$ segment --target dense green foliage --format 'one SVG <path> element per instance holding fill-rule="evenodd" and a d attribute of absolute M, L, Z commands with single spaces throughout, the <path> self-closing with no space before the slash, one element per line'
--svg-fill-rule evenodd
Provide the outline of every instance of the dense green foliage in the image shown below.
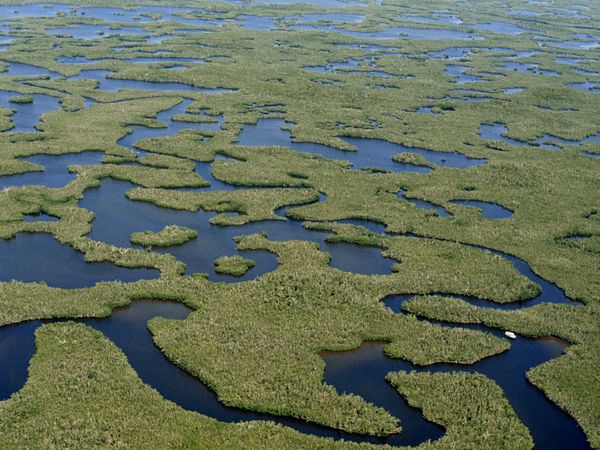
<path fill-rule="evenodd" d="M 131 242 L 134 244 L 141 245 L 147 247 L 151 247 L 155 246 L 160 247 L 166 247 L 180 245 L 192 239 L 194 239 L 199 235 L 196 231 L 189 228 L 176 225 L 170 225 L 158 232 L 152 232 L 150 231 L 133 233 L 131 237 Z"/>
<path fill-rule="evenodd" d="M 241 276 L 245 274 L 248 270 L 254 267 L 255 263 L 253 260 L 244 258 L 240 256 L 236 255 L 237 256 L 227 256 L 219 258 L 215 262 L 215 272 L 220 273 L 236 276 Z"/>

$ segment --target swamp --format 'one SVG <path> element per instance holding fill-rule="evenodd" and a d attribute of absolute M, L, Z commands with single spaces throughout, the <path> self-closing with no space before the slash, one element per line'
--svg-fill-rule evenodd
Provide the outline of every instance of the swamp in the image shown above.
<path fill-rule="evenodd" d="M 0 0 L 0 449 L 84 448 L 197 449 L 600 449 L 600 0 L 427 0 Z"/>

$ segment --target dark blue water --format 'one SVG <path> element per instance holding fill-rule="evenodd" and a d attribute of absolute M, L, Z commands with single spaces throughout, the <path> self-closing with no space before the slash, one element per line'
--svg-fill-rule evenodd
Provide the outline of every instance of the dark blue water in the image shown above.
<path fill-rule="evenodd" d="M 546 44 L 556 48 L 567 49 L 576 49 L 587 50 L 596 48 L 600 46 L 600 42 L 596 41 L 543 41 L 542 44 Z"/>
<path fill-rule="evenodd" d="M 398 17 L 400 20 L 418 23 L 433 23 L 449 25 L 458 25 L 462 24 L 462 20 L 455 15 L 451 14 L 444 14 L 434 13 L 431 17 L 412 15 L 403 15 Z"/>
<path fill-rule="evenodd" d="M 0 17 L 7 18 L 40 17 L 47 17 L 56 16 L 58 12 L 69 12 L 70 6 L 66 4 L 54 3 L 31 3 L 33 4 L 21 5 L 0 5 Z"/>
<path fill-rule="evenodd" d="M 467 47 L 452 47 L 441 50 L 435 51 L 430 51 L 422 54 L 429 59 L 436 60 L 440 59 L 447 60 L 464 59 L 469 57 L 472 53 L 471 48 Z"/>
<path fill-rule="evenodd" d="M 365 16 L 360 14 L 340 13 L 317 13 L 313 14 L 305 14 L 295 18 L 297 22 L 302 23 L 309 23 L 322 21 L 331 22 L 342 22 L 359 23 L 363 21 Z"/>
<path fill-rule="evenodd" d="M 473 365 L 439 364 L 424 368 L 416 366 L 405 361 L 388 358 L 383 355 L 384 342 L 366 342 L 357 350 L 346 352 L 323 353 L 326 364 L 325 382 L 332 384 L 340 391 L 355 393 L 376 404 L 382 406 L 395 416 L 400 418 L 404 427 L 401 434 L 387 439 L 385 443 L 392 444 L 416 445 L 423 442 L 423 438 L 435 439 L 443 435 L 440 427 L 424 421 L 419 411 L 408 406 L 385 380 L 386 374 L 396 371 L 447 372 L 462 371 L 482 373 L 497 382 L 505 393 L 518 416 L 529 429 L 536 444 L 536 448 L 545 449 L 587 449 L 589 446 L 583 433 L 572 418 L 554 405 L 539 391 L 528 382 L 524 375 L 529 369 L 560 355 L 566 346 L 564 342 L 553 339 L 541 339 L 535 340 L 520 337 L 511 342 L 511 349 L 505 353 L 485 359 Z M 493 333 L 501 337 L 500 332 Z"/>
<path fill-rule="evenodd" d="M 174 63 L 192 63 L 197 64 L 206 62 L 204 60 L 196 58 L 176 57 L 164 56 L 166 57 L 146 57 L 138 56 L 140 57 L 128 58 L 119 58 L 114 60 L 131 63 L 140 64 L 155 64 L 159 63 L 163 64 Z M 69 57 L 67 56 L 59 56 L 56 60 L 57 63 L 64 64 L 68 64 L 83 65 L 100 63 L 108 59 L 101 59 L 95 60 L 80 56 Z"/>
<path fill-rule="evenodd" d="M 222 24 L 222 20 L 211 15 L 204 9 L 198 8 L 191 8 L 171 6 L 150 6 L 142 5 L 137 8 L 129 10 L 125 9 L 106 7 L 85 7 L 77 9 L 77 15 L 81 17 L 98 19 L 110 22 L 140 23 L 159 22 L 163 22 L 170 21 L 193 26 L 218 26 Z M 160 14 L 160 17 L 156 19 L 143 14 Z"/>
<path fill-rule="evenodd" d="M 397 193 L 397 197 L 401 200 L 411 203 L 420 209 L 430 210 L 435 212 L 438 217 L 443 218 L 449 217 L 451 215 L 442 206 L 434 204 L 424 200 L 411 198 L 405 198 L 405 190 L 401 190 Z"/>
<path fill-rule="evenodd" d="M 89 190 L 79 205 L 97 214 L 92 224 L 93 229 L 88 237 L 122 247 L 130 247 L 129 239 L 132 232 L 151 230 L 159 231 L 167 225 L 176 224 L 195 229 L 200 237 L 181 246 L 154 250 L 163 253 L 170 253 L 187 265 L 187 273 L 208 273 L 211 280 L 228 281 L 236 280 L 243 281 L 274 270 L 277 266 L 275 255 L 261 251 L 244 251 L 239 253 L 235 247 L 234 236 L 266 232 L 270 240 L 310 240 L 318 243 L 322 251 L 329 252 L 332 256 L 331 265 L 345 271 L 372 274 L 389 274 L 394 261 L 383 257 L 380 248 L 360 246 L 349 244 L 324 242 L 328 233 L 306 230 L 300 222 L 289 220 L 256 222 L 241 226 L 220 227 L 210 224 L 209 220 L 216 214 L 201 210 L 197 212 L 179 211 L 158 207 L 149 203 L 131 201 L 125 198 L 125 192 L 135 186 L 129 183 L 110 179 L 104 179 L 100 188 Z M 238 254 L 255 260 L 256 265 L 243 276 L 233 279 L 227 275 L 219 274 L 214 271 L 214 261 L 221 256 L 229 256 Z M 365 260 L 370 261 L 368 265 L 363 264 Z"/>
<path fill-rule="evenodd" d="M 524 88 L 517 87 L 513 87 L 511 88 L 507 88 L 503 89 L 503 93 L 508 95 L 512 95 L 520 93 L 524 91 Z"/>
<path fill-rule="evenodd" d="M 441 28 L 424 28 L 394 27 L 388 28 L 378 31 L 352 31 L 335 27 L 330 25 L 314 25 L 307 24 L 303 25 L 293 25 L 288 28 L 326 31 L 356 38 L 371 39 L 413 39 L 436 40 L 480 40 L 484 38 L 473 33 Z"/>
<path fill-rule="evenodd" d="M 44 213 L 39 213 L 37 214 L 27 215 L 23 216 L 23 220 L 26 222 L 54 222 L 58 221 L 58 218 Z"/>
<path fill-rule="evenodd" d="M 198 380 L 169 361 L 154 344 L 147 327 L 148 321 L 157 316 L 181 321 L 191 312 L 183 304 L 149 300 L 136 300 L 129 307 L 115 309 L 110 317 L 102 319 L 88 319 L 79 321 L 101 332 L 122 350 L 130 364 L 144 383 L 154 388 L 165 398 L 190 411 L 195 411 L 224 422 L 237 422 L 255 420 L 267 420 L 291 427 L 303 433 L 352 441 L 362 441 L 374 443 L 383 443 L 387 440 L 379 438 L 353 435 L 288 417 L 281 417 L 224 406 L 213 392 Z M 34 331 L 41 325 L 50 321 L 32 321 L 0 328 L 0 400 L 6 399 L 23 387 L 27 377 L 27 369 L 29 362 L 35 351 Z"/>
<path fill-rule="evenodd" d="M 540 292 L 536 297 L 527 300 L 500 305 L 492 302 L 483 303 L 483 301 L 469 297 L 461 296 L 457 296 L 468 301 L 482 302 L 479 306 L 486 306 L 504 309 L 515 309 L 526 306 L 528 307 L 542 302 L 559 303 L 574 305 L 581 305 L 568 298 L 563 290 L 556 285 L 546 280 L 535 273 L 526 261 L 508 253 L 483 246 L 464 242 L 458 242 L 459 243 L 475 249 L 483 250 L 503 258 L 512 264 L 516 271 L 526 277 L 540 288 Z M 428 236 L 411 233 L 405 235 L 416 238 L 423 238 Z M 451 240 L 432 237 L 430 238 L 449 242 L 456 242 Z"/>
<path fill-rule="evenodd" d="M 69 165 L 99 165 L 104 154 L 101 152 L 85 152 L 77 154 L 51 155 L 39 155 L 23 158 L 23 160 L 43 166 L 44 170 L 42 171 L 6 176 L 0 176 L 0 190 L 11 186 L 15 187 L 31 185 L 38 185 L 55 188 L 64 186 L 69 182 L 75 179 L 76 175 L 68 172 Z"/>
<path fill-rule="evenodd" d="M 71 79 L 91 79 L 99 81 L 98 89 L 110 92 L 116 92 L 123 89 L 133 89 L 149 91 L 180 91 L 184 96 L 186 91 L 189 92 L 216 93 L 227 92 L 231 90 L 223 88 L 207 88 L 189 85 L 177 82 L 153 82 L 147 81 L 112 78 L 113 72 L 109 70 L 82 70 L 79 74 L 68 78 Z"/>
<path fill-rule="evenodd" d="M 51 235 L 39 233 L 19 233 L 16 237 L 8 241 L 0 240 L 0 281 L 46 282 L 49 286 L 71 289 L 77 288 L 90 287 L 101 281 L 117 281 L 130 282 L 142 279 L 157 278 L 159 274 L 157 270 L 143 269 L 130 269 L 118 267 L 111 263 L 102 262 L 86 263 L 82 254 L 65 245 L 58 243 Z"/>
<path fill-rule="evenodd" d="M 532 30 L 520 27 L 511 23 L 506 22 L 494 21 L 495 22 L 475 24 L 467 25 L 470 27 L 478 30 L 501 34 L 516 35 L 524 33 L 534 31 Z"/>
<path fill-rule="evenodd" d="M 15 62 L 11 62 L 5 61 L 9 63 L 8 69 L 1 74 L 5 76 L 20 77 L 48 77 L 52 79 L 63 76 L 56 72 L 51 71 L 45 68 L 23 63 Z"/>
<path fill-rule="evenodd" d="M 489 202 L 472 200 L 455 200 L 451 202 L 460 205 L 478 208 L 481 212 L 483 218 L 490 219 L 500 219 L 507 218 L 512 216 L 512 212 L 509 210 L 498 204 Z"/>
<path fill-rule="evenodd" d="M 583 59 L 582 58 L 566 57 L 555 57 L 555 62 L 559 64 L 570 65 L 576 65 L 580 63 Z"/>
<path fill-rule="evenodd" d="M 515 15 L 527 16 L 532 17 L 536 17 L 541 15 L 542 14 L 536 11 L 519 9 L 512 9 L 506 11 L 508 14 Z"/>
<path fill-rule="evenodd" d="M 598 153 L 582 152 L 582 154 L 588 157 L 593 158 L 600 158 L 600 154 Z"/>
<path fill-rule="evenodd" d="M 600 83 L 596 82 L 593 82 L 587 81 L 585 82 L 577 82 L 567 83 L 567 86 L 580 90 L 588 92 L 596 93 L 600 93 Z"/>
<path fill-rule="evenodd" d="M 356 138 L 346 137 L 342 138 L 348 143 L 357 147 L 358 151 L 354 152 L 345 152 L 325 145 L 310 143 L 298 143 L 292 141 L 289 129 L 291 125 L 280 119 L 261 119 L 254 125 L 246 125 L 242 130 L 239 136 L 239 144 L 246 146 L 285 146 L 301 152 L 318 154 L 326 158 L 351 161 L 353 169 L 358 169 L 375 167 L 386 170 L 395 171 L 409 171 L 426 173 L 432 170 L 428 167 L 418 166 L 396 162 L 391 158 L 396 154 L 404 152 L 416 153 L 424 157 L 431 162 L 445 167 L 462 168 L 483 164 L 487 160 L 470 158 L 458 152 L 438 152 L 421 148 L 409 147 L 377 139 Z"/>
<path fill-rule="evenodd" d="M 259 31 L 270 31 L 274 29 L 279 28 L 274 18 L 266 16 L 246 15 L 241 15 L 240 18 L 240 25 L 242 28 L 254 30 Z"/>
<path fill-rule="evenodd" d="M 340 8 L 344 8 L 358 6 L 364 6 L 364 3 L 354 0 L 258 0 L 255 2 L 259 4 L 280 5 L 297 3 L 311 5 L 321 7 Z M 223 1 L 240 4 L 244 4 L 245 0 L 223 0 Z"/>
<path fill-rule="evenodd" d="M 338 71 L 338 69 L 343 69 L 357 67 L 361 62 L 361 60 L 351 59 L 347 59 L 346 61 L 336 62 L 330 62 L 323 66 L 305 66 L 304 69 L 305 69 L 317 72 L 334 72 L 334 73 Z"/>
<path fill-rule="evenodd" d="M 32 94 L 33 103 L 11 103 L 9 100 L 13 97 L 19 97 L 21 93 L 9 91 L 0 91 L 0 106 L 14 111 L 11 117 L 14 125 L 10 132 L 32 132 L 36 131 L 36 126 L 40 121 L 40 116 L 48 112 L 60 109 L 60 98 L 41 94 Z"/>
<path fill-rule="evenodd" d="M 505 62 L 495 67 L 499 69 L 516 72 L 523 73 L 527 73 L 539 75 L 554 76 L 559 76 L 560 74 L 554 71 L 541 69 L 539 68 L 539 64 L 522 62 L 512 62 Z"/>
<path fill-rule="evenodd" d="M 447 65 L 445 71 L 445 73 L 450 76 L 454 77 L 457 84 L 462 84 L 476 82 L 484 82 L 488 80 L 478 76 L 465 73 L 471 68 L 467 66 L 457 65 Z"/>
<path fill-rule="evenodd" d="M 150 34 L 150 33 L 142 28 L 130 26 L 125 26 L 117 28 L 112 28 L 107 25 L 83 24 L 75 24 L 65 27 L 47 28 L 45 32 L 56 35 L 66 35 L 76 39 L 88 40 L 95 39 L 100 39 L 107 36 L 137 35 Z"/>
<path fill-rule="evenodd" d="M 570 140 L 549 134 L 546 134 L 535 139 L 530 142 L 520 141 L 506 136 L 508 129 L 503 123 L 495 123 L 493 124 L 482 124 L 480 127 L 480 139 L 487 141 L 501 141 L 513 146 L 530 146 L 533 148 L 541 148 L 551 150 L 555 150 L 560 149 L 560 146 L 574 146 L 586 143 L 600 143 L 600 132 L 596 134 L 588 136 L 578 141 Z"/>
<path fill-rule="evenodd" d="M 226 407 L 217 401 L 216 395 L 196 379 L 170 362 L 154 345 L 146 324 L 152 318 L 157 316 L 178 320 L 184 319 L 191 310 L 177 303 L 141 300 L 126 308 L 116 309 L 110 317 L 103 319 L 87 319 L 81 321 L 101 332 L 115 343 L 125 354 L 128 361 L 144 382 L 158 390 L 162 396 L 189 410 L 196 411 L 222 421 L 231 422 L 254 420 L 272 420 L 310 434 L 379 443 L 411 445 L 442 436 L 442 428 L 424 420 L 418 409 L 409 407 L 406 403 L 384 379 L 389 372 L 401 370 L 444 372 L 460 370 L 483 373 L 497 382 L 507 395 L 514 409 L 530 430 L 538 448 L 551 449 L 574 448 L 589 448 L 582 433 L 573 420 L 547 400 L 544 395 L 525 381 L 526 370 L 561 355 L 565 345 L 562 341 L 551 339 L 532 340 L 520 337 L 511 343 L 511 349 L 503 354 L 491 357 L 470 366 L 439 364 L 422 368 L 403 361 L 390 359 L 383 355 L 383 342 L 366 342 L 357 350 L 346 352 L 326 352 L 322 354 L 326 363 L 325 382 L 334 386 L 341 392 L 353 392 L 386 409 L 402 421 L 403 433 L 385 438 L 363 438 L 295 420 Z M 41 323 L 37 321 L 0 328 L 0 399 L 5 399 L 22 387 L 27 375 L 27 365 L 35 350 L 33 333 Z"/>

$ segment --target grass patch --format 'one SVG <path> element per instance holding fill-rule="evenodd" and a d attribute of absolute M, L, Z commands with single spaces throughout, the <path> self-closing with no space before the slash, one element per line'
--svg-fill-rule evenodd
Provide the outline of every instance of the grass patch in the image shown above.
<path fill-rule="evenodd" d="M 153 232 L 149 231 L 132 233 L 131 240 L 132 244 L 140 245 L 146 247 L 168 247 L 180 245 L 198 237 L 198 233 L 194 230 L 189 228 L 175 225 L 170 225 L 157 232 Z"/>
<path fill-rule="evenodd" d="M 244 258 L 240 256 L 223 256 L 225 257 L 218 258 L 215 262 L 215 272 L 235 276 L 241 276 L 245 274 L 250 269 L 255 266 L 255 262 L 253 260 Z"/>

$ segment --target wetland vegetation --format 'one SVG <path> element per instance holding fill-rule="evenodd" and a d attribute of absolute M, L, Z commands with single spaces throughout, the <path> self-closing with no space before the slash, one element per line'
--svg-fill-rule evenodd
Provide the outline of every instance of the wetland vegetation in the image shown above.
<path fill-rule="evenodd" d="M 9 448 L 398 448 L 600 448 L 600 105 L 599 89 L 600 5 L 599 1 L 413 2 L 402 0 L 131 1 L 80 0 L 50 2 L 7 0 L 0 5 L 0 351 L 1 364 L 0 439 Z"/>

